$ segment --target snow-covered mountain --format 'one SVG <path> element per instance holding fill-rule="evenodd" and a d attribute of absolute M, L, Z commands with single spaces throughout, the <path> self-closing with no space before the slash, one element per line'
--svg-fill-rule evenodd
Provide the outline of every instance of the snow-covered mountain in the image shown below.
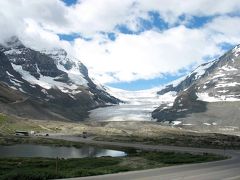
<path fill-rule="evenodd" d="M 1 112 L 14 114 L 20 116 L 41 119 L 62 119 L 81 120 L 87 116 L 89 110 L 98 107 L 105 106 L 111 104 L 118 104 L 120 101 L 106 92 L 104 88 L 100 85 L 96 85 L 88 75 L 88 70 L 80 61 L 68 55 L 65 50 L 61 49 L 44 50 L 40 52 L 25 46 L 15 37 L 13 37 L 4 44 L 0 46 L 0 95 L 0 110 Z M 10 94 L 19 94 L 16 98 L 11 99 Z"/>
<path fill-rule="evenodd" d="M 177 120 L 178 123 L 193 124 L 199 123 L 212 124 L 240 124 L 240 113 L 239 109 L 240 101 L 240 45 L 237 46 L 229 51 L 218 59 L 208 63 L 203 64 L 187 76 L 175 83 L 170 85 L 158 92 L 159 96 L 169 93 L 176 93 L 176 96 L 172 105 L 173 106 L 166 106 L 163 102 L 152 114 L 152 116 L 160 121 L 168 121 L 173 122 Z"/>

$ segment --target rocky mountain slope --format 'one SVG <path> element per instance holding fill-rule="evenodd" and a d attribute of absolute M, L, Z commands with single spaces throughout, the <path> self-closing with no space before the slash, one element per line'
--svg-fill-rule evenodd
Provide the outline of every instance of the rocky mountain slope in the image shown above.
<path fill-rule="evenodd" d="M 169 85 L 165 88 L 158 92 L 160 97 L 169 93 L 175 93 L 176 95 L 175 100 L 169 104 L 162 104 L 152 113 L 152 117 L 155 118 L 159 121 L 168 121 L 177 124 L 185 124 L 189 125 L 196 124 L 215 125 L 219 124 L 230 125 L 235 125 L 239 127 L 240 123 L 240 113 L 239 109 L 240 101 L 240 45 L 239 45 L 229 51 L 218 59 L 200 66 L 186 77 L 174 84 Z"/>
<path fill-rule="evenodd" d="M 87 117 L 88 111 L 94 108 L 113 104 L 117 104 L 121 101 L 107 93 L 103 87 L 94 83 L 88 75 L 88 70 L 81 62 L 68 55 L 66 51 L 62 49 L 45 50 L 40 52 L 25 46 L 15 37 L 13 37 L 4 44 L 0 46 L 0 112 L 24 117 L 40 119 L 53 119 L 76 120 L 81 120 Z"/>

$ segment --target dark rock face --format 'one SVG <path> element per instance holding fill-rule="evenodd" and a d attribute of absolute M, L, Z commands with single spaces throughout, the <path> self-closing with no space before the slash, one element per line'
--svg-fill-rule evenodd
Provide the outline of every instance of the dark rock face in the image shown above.
<path fill-rule="evenodd" d="M 192 113 L 198 113 L 206 111 L 206 102 L 197 100 L 197 95 L 196 95 L 194 86 L 192 86 L 188 91 L 184 91 L 179 93 L 174 102 L 172 107 L 170 108 L 165 108 L 165 106 L 164 105 L 159 107 L 155 110 L 152 113 L 152 117 L 156 119 L 160 119 L 162 121 L 173 121 L 179 118 L 183 118 Z"/>
<path fill-rule="evenodd" d="M 88 93 L 91 93 L 92 97 L 92 99 L 101 105 L 102 104 L 110 103 L 111 104 L 117 104 L 121 101 L 107 93 L 105 89 L 95 84 L 89 76 L 87 67 L 82 63 L 80 62 L 77 63 L 73 61 L 70 58 L 72 57 L 68 57 L 66 51 L 62 49 L 55 49 L 54 51 L 46 52 L 47 51 L 43 52 L 48 55 L 54 59 L 56 63 L 62 65 L 67 71 L 73 69 L 77 69 L 80 73 L 84 81 L 86 81 L 86 85 L 85 85 L 88 91 Z"/>
<path fill-rule="evenodd" d="M 5 55 L 4 53 L 0 52 L 0 60 L 1 58 L 0 65 L 0 75 L 1 79 L 4 79 L 5 81 L 9 80 L 9 76 L 8 76 L 7 72 L 12 72 L 13 70 L 12 66 L 11 65 L 11 64 L 8 59 Z"/>
<path fill-rule="evenodd" d="M 82 120 L 88 116 L 88 111 L 94 108 L 104 106 L 110 104 L 117 104 L 121 101 L 110 95 L 103 89 L 97 85 L 89 78 L 87 68 L 80 62 L 67 56 L 66 51 L 62 50 L 43 52 L 36 51 L 30 48 L 25 47 L 15 36 L 11 40 L 4 45 L 0 45 L 0 112 L 12 114 L 19 116 L 38 119 Z"/>
<path fill-rule="evenodd" d="M 240 80 L 239 76 L 240 72 L 240 46 L 238 45 L 233 49 L 228 52 L 216 60 L 208 63 L 203 64 L 186 77 L 186 78 L 175 85 L 169 85 L 165 88 L 158 92 L 159 95 L 162 95 L 168 92 L 173 91 L 177 92 L 177 95 L 172 107 L 167 107 L 163 104 L 152 112 L 152 117 L 158 119 L 158 121 L 173 121 L 179 118 L 183 118 L 193 113 L 199 113 L 207 111 L 207 107 L 208 103 L 215 102 L 228 101 L 240 101 Z"/>
<path fill-rule="evenodd" d="M 213 67 L 210 65 L 214 64 L 215 61 L 211 61 L 213 62 L 205 63 L 201 65 L 193 71 L 184 79 L 178 83 L 174 86 L 173 84 L 168 85 L 164 88 L 158 92 L 156 92 L 160 95 L 162 95 L 166 93 L 171 91 L 180 92 L 186 89 L 195 83 L 196 83 L 197 80 L 202 77 L 209 72 L 207 72 L 207 71 L 209 67 Z M 203 72 L 198 72 L 200 71 L 205 71 Z"/>
<path fill-rule="evenodd" d="M 12 63 L 16 65 L 20 65 L 21 66 L 23 70 L 27 71 L 33 76 L 38 79 L 39 77 L 40 79 L 40 75 L 54 77 L 61 76 L 65 74 L 67 74 L 66 73 L 58 69 L 52 58 L 51 58 L 46 55 L 28 48 L 21 46 L 13 49 L 7 49 L 4 51 L 11 62 Z"/>

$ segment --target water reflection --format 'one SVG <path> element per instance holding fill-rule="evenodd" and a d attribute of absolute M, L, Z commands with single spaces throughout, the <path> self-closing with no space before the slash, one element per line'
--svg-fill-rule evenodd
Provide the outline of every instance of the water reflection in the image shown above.
<path fill-rule="evenodd" d="M 51 146 L 33 145 L 28 145 L 20 144 L 22 145 L 4 146 L 0 146 L 0 157 L 40 157 L 57 158 L 55 157 L 64 158 L 76 158 L 91 157 L 95 157 L 108 156 L 117 157 L 126 156 L 126 153 L 122 151 L 118 151 L 114 150 L 104 149 L 88 146 L 82 146 L 81 148 L 69 147 L 55 147 Z"/>

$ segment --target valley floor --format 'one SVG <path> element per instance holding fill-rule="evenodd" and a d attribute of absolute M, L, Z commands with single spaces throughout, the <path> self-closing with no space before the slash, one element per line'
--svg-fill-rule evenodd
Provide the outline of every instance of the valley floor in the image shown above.
<path fill-rule="evenodd" d="M 240 136 L 228 135 L 215 133 L 197 132 L 191 130 L 187 130 L 179 127 L 166 125 L 157 122 L 145 121 L 127 121 L 121 122 L 117 121 L 111 122 L 97 121 L 73 122 L 53 121 L 22 119 L 10 116 L 1 115 L 0 122 L 0 144 L 8 145 L 25 143 L 32 144 L 48 144 L 66 146 L 73 146 L 77 147 L 84 143 L 96 146 L 101 146 L 120 149 L 127 148 L 131 148 L 140 149 L 148 151 L 156 150 L 161 151 L 181 151 L 193 153 L 205 152 L 212 153 L 220 152 L 221 155 L 224 155 L 226 149 L 240 149 Z M 60 166 L 67 170 L 61 174 L 57 174 L 54 172 L 56 161 L 52 159 L 31 159 L 18 158 L 2 159 L 0 163 L 11 162 L 11 167 L 3 166 L 8 174 L 5 178 L 12 177 L 34 177 L 34 174 L 31 174 L 32 170 L 39 172 L 39 163 L 44 166 L 48 166 L 51 170 L 42 168 L 43 176 L 39 177 L 44 179 L 44 174 L 49 176 L 46 178 L 56 178 L 71 177 L 103 174 L 135 170 L 139 170 L 158 167 L 169 166 L 169 162 L 165 163 L 161 161 L 156 161 L 157 158 L 167 157 L 167 154 L 156 153 L 151 156 L 155 161 L 148 160 L 149 157 L 144 155 L 131 157 L 129 159 L 123 158 L 110 158 L 91 159 L 67 160 L 62 160 L 59 163 Z M 100 165 L 93 167 L 98 171 L 90 171 L 84 167 L 81 169 L 74 169 L 71 167 L 82 162 L 95 162 L 88 167 L 92 167 L 96 161 Z M 29 131 L 33 131 L 36 133 L 26 138 L 16 137 L 13 133 L 17 130 Z M 132 177 L 141 177 L 143 172 L 135 172 L 125 175 L 116 177 L 122 179 Z M 200 162 L 220 159 L 210 155 L 204 155 L 205 160 L 190 162 Z M 231 161 L 225 160 L 226 163 L 218 167 L 232 167 L 230 163 L 236 161 L 231 159 Z M 203 165 L 192 165 L 187 167 L 195 172 L 195 170 Z M 12 167 L 15 164 L 20 164 L 18 173 L 13 173 L 14 169 Z M 146 172 L 149 176 L 161 171 L 150 170 Z M 164 169 L 160 172 L 164 172 L 167 177 L 172 169 L 167 170 Z M 187 163 L 180 161 L 174 161 L 172 165 Z M 206 151 L 206 148 L 216 148 L 210 151 Z M 116 175 L 110 175 L 107 179 L 111 179 Z M 109 165 L 108 163 L 113 161 L 117 163 Z M 194 159 L 191 154 L 188 159 Z M 203 167 L 213 167 L 206 164 Z M 134 164 L 138 168 L 132 168 Z M 83 138 L 85 132 L 87 137 Z M 233 169 L 236 169 L 236 162 Z M 44 136 L 49 133 L 49 137 Z M 166 159 L 172 159 L 172 154 L 170 153 L 171 158 Z M 181 160 L 186 159 L 181 156 Z M 102 165 L 106 162 L 106 167 Z M 105 177 L 96 177 L 100 179 Z M 20 165 L 24 162 L 24 166 Z M 221 165 L 221 162 L 216 163 Z M 179 171 L 184 167 L 183 165 Z M 185 167 L 185 173 L 187 170 Z M 228 150 L 226 152 L 231 152 Z M 152 154 L 148 152 L 147 154 Z M 73 170 L 66 169 L 69 168 Z"/>
<path fill-rule="evenodd" d="M 64 159 L 42 158 L 0 158 L 0 179 L 6 180 L 13 179 L 23 180 L 28 179 L 34 180 L 47 179 L 65 178 L 76 177 L 89 176 L 113 173 L 124 172 L 129 171 L 163 167 L 176 165 L 183 164 L 196 163 L 220 160 L 225 159 L 225 157 L 219 155 L 207 154 L 201 154 L 203 155 L 186 153 L 168 152 L 155 152 L 137 151 L 133 149 L 126 151 L 128 155 L 124 157 L 103 157 L 95 158 L 91 157 L 76 159 Z"/>
<path fill-rule="evenodd" d="M 140 142 L 146 144 L 155 144 L 174 145 L 181 146 L 204 147 L 209 147 L 220 148 L 224 147 L 229 148 L 240 148 L 240 136 L 230 135 L 226 135 L 218 133 L 199 132 L 188 130 L 182 129 L 182 128 L 163 125 L 161 123 L 153 122 L 143 122 L 145 121 L 138 122 L 134 121 L 120 122 L 101 122 L 91 121 L 75 123 L 73 122 L 49 121 L 39 120 L 22 119 L 18 119 L 11 117 L 6 116 L 0 120 L 0 135 L 5 136 L 14 135 L 16 130 L 29 131 L 27 132 L 34 131 L 34 136 L 44 136 L 48 133 L 50 136 L 57 135 L 70 135 L 80 137 L 83 133 L 87 133 L 87 139 L 99 140 L 127 142 Z"/>

